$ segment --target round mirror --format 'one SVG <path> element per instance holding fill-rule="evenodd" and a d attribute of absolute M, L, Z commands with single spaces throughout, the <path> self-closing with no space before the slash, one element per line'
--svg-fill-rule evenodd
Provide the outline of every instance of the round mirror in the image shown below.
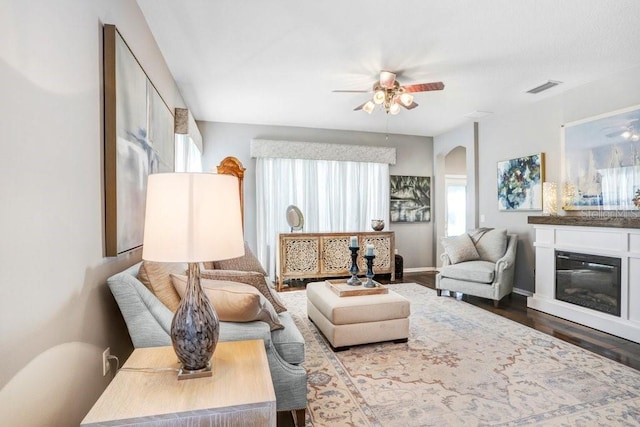
<path fill-rule="evenodd" d="M 294 205 L 289 205 L 286 210 L 286 216 L 287 222 L 290 227 L 292 232 L 295 231 L 302 230 L 304 225 L 304 218 L 302 213 L 298 207 Z"/>

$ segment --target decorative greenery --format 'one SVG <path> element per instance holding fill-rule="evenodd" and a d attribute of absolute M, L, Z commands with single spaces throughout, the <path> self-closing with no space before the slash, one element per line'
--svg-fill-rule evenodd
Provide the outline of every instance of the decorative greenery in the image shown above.
<path fill-rule="evenodd" d="M 508 210 L 512 210 L 521 209 L 527 200 L 531 200 L 532 194 L 532 187 L 541 185 L 541 175 L 542 171 L 540 154 L 531 156 L 513 159 L 501 162 L 498 172 L 498 197 L 501 207 Z"/>

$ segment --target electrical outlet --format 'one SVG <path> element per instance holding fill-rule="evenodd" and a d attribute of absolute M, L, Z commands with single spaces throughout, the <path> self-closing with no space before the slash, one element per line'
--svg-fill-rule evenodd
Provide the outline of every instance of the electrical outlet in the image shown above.
<path fill-rule="evenodd" d="M 104 376 L 108 375 L 107 374 L 110 370 L 110 359 L 109 361 L 110 353 L 110 348 L 106 348 L 102 354 L 103 375 Z"/>

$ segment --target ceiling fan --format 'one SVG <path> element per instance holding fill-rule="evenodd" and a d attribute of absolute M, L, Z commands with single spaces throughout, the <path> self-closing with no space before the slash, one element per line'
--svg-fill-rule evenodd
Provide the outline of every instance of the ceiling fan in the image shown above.
<path fill-rule="evenodd" d="M 373 84 L 372 90 L 335 90 L 332 92 L 375 93 L 371 99 L 353 109 L 354 111 L 363 110 L 370 114 L 374 110 L 376 105 L 380 105 L 386 112 L 394 115 L 399 113 L 401 107 L 411 110 L 419 105 L 414 102 L 414 97 L 411 93 L 440 90 L 444 89 L 444 84 L 440 82 L 423 83 L 403 86 L 396 79 L 396 73 L 381 70 L 379 80 Z"/>
<path fill-rule="evenodd" d="M 606 137 L 612 138 L 615 137 L 621 137 L 626 140 L 629 140 L 635 142 L 640 140 L 640 126 L 638 122 L 640 119 L 630 119 L 625 126 L 618 127 L 616 131 L 606 134 Z"/>

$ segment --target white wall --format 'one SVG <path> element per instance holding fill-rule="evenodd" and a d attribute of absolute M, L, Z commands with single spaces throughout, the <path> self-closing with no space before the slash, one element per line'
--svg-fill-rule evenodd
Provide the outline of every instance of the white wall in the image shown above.
<path fill-rule="evenodd" d="M 214 170 L 224 157 L 233 156 L 238 157 L 246 168 L 245 177 L 245 232 L 247 241 L 254 249 L 256 240 L 255 159 L 250 158 L 250 140 L 255 139 L 266 139 L 395 147 L 397 151 L 397 164 L 390 167 L 390 175 L 401 175 L 433 176 L 433 157 L 432 139 L 427 137 L 396 135 L 389 135 L 373 133 L 290 127 L 235 124 L 212 122 L 198 122 L 203 137 L 204 145 L 203 162 L 204 170 Z M 423 268 L 432 267 L 434 262 L 432 246 L 433 234 L 433 222 L 427 223 L 394 223 L 386 226 L 385 230 L 394 231 L 396 235 L 396 246 L 403 257 L 405 268 Z"/>
<path fill-rule="evenodd" d="M 480 226 L 495 227 L 505 227 L 519 235 L 515 287 L 532 293 L 534 289 L 534 268 L 533 227 L 527 224 L 527 216 L 532 215 L 541 215 L 541 211 L 531 212 L 498 212 L 496 171 L 498 161 L 541 152 L 545 152 L 546 162 L 546 180 L 561 183 L 561 126 L 565 123 L 617 110 L 626 107 L 640 104 L 640 85 L 638 81 L 640 66 L 541 101 L 513 112 L 485 118 L 479 124 L 479 214 L 487 219 Z"/>
<path fill-rule="evenodd" d="M 2 240 L 0 253 L 0 424 L 10 426 L 77 426 L 111 379 L 102 377 L 101 353 L 107 346 L 123 361 L 131 350 L 131 344 L 119 311 L 104 281 L 108 276 L 138 261 L 140 252 L 113 258 L 104 258 L 103 219 L 102 28 L 103 23 L 115 24 L 170 107 L 184 106 L 172 78 L 135 2 L 128 0 L 104 0 L 12 1 L 2 0 L 0 7 L 0 130 L 0 233 Z"/>

